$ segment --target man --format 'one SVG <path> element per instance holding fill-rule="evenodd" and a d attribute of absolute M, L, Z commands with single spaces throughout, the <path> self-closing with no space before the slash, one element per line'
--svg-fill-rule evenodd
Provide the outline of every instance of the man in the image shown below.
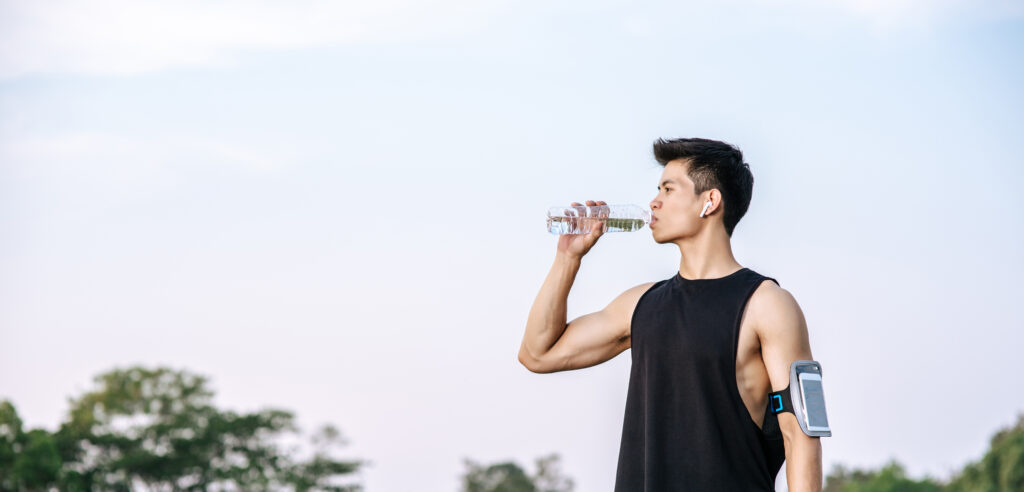
<path fill-rule="evenodd" d="M 533 373 L 550 373 L 596 366 L 631 348 L 632 362 L 615 486 L 615 492 L 698 490 L 721 491 L 774 490 L 774 481 L 784 459 L 790 492 L 822 490 L 820 440 L 803 433 L 793 413 L 769 413 L 768 394 L 788 387 L 792 361 L 813 360 L 804 315 L 792 295 L 773 280 L 740 265 L 733 256 L 730 241 L 733 230 L 750 205 L 753 177 L 739 149 L 720 141 L 692 138 L 654 142 L 654 158 L 664 167 L 656 196 L 650 203 L 653 218 L 649 225 L 655 242 L 677 244 L 681 253 L 679 271 L 670 279 L 638 285 L 623 292 L 600 311 L 566 322 L 566 299 L 583 258 L 605 231 L 598 225 L 589 234 L 559 236 L 554 263 L 531 308 L 518 360 Z M 606 202 L 587 200 L 585 204 L 599 208 Z"/>

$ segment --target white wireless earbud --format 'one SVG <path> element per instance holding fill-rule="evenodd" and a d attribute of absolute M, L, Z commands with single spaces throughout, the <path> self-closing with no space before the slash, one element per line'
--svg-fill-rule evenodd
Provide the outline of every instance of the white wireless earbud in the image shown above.
<path fill-rule="evenodd" d="M 712 202 L 711 201 L 707 201 L 700 215 L 701 218 L 703 218 L 708 208 L 712 206 Z"/>

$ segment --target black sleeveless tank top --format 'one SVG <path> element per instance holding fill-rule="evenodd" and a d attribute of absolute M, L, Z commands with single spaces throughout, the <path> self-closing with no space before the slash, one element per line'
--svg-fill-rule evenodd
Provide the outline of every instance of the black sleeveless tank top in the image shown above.
<path fill-rule="evenodd" d="M 632 316 L 631 329 L 631 368 L 614 492 L 721 491 L 773 491 L 777 474 L 785 458 L 783 441 L 777 418 L 766 404 L 763 430 L 753 421 L 739 393 L 735 369 L 740 322 L 746 302 L 765 279 L 774 281 L 745 267 L 722 278 L 686 280 L 679 274 L 656 283 L 641 296 Z"/>

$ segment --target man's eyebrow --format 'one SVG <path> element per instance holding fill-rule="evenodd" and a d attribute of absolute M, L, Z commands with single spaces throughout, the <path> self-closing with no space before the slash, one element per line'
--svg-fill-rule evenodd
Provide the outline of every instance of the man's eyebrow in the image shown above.
<path fill-rule="evenodd" d="M 663 181 L 659 187 L 662 186 L 663 186 L 667 183 L 679 184 L 674 180 L 672 179 L 667 179 Z"/>

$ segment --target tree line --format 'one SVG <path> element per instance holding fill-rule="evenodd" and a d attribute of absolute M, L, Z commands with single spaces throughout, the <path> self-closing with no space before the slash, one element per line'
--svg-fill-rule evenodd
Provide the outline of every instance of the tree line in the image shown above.
<path fill-rule="evenodd" d="M 271 408 L 244 414 L 214 407 L 207 377 L 185 371 L 137 366 L 109 371 L 95 377 L 96 388 L 70 400 L 70 410 L 56 431 L 25 429 L 11 401 L 0 401 L 0 491 L 187 491 L 286 491 L 362 492 L 364 487 L 355 478 L 372 461 L 337 458 L 337 450 L 349 443 L 334 425 L 323 425 L 308 436 L 307 446 L 281 444 L 287 438 L 301 438 L 293 412 Z M 990 440 L 990 448 L 979 461 L 970 463 L 946 482 L 929 477 L 915 479 L 907 476 L 902 465 L 893 459 L 877 470 L 850 469 L 837 464 L 826 477 L 824 492 L 963 492 L 1024 491 L 1024 414 L 1019 415 L 1016 424 L 998 431 Z M 561 472 L 557 453 L 536 459 L 532 475 L 513 461 L 485 465 L 465 458 L 460 492 L 574 492 L 574 481 Z"/>

